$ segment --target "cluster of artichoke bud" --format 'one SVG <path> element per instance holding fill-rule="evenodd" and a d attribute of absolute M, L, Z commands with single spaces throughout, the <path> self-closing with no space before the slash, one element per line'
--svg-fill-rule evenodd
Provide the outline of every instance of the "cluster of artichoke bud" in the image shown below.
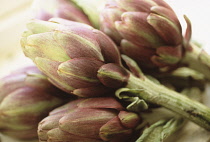
<path fill-rule="evenodd" d="M 190 41 L 191 35 L 191 25 L 189 19 L 185 16 L 188 27 L 184 36 L 182 34 L 182 27 L 173 9 L 164 0 L 100 0 L 92 0 L 88 3 L 84 0 L 49 0 L 45 1 L 35 0 L 32 7 L 33 17 L 26 25 L 27 30 L 23 32 L 20 43 L 24 54 L 34 62 L 34 66 L 23 68 L 12 73 L 0 80 L 0 133 L 15 138 L 29 141 L 34 139 L 40 142 L 143 142 L 155 141 L 161 142 L 178 130 L 185 126 L 186 119 L 204 128 L 210 131 L 210 109 L 202 103 L 202 98 L 205 87 L 210 78 L 210 56 Z M 156 110 L 162 110 L 157 114 L 163 117 L 157 117 Z M 170 112 L 165 115 L 162 109 Z M 152 116 L 145 117 L 149 111 Z"/>

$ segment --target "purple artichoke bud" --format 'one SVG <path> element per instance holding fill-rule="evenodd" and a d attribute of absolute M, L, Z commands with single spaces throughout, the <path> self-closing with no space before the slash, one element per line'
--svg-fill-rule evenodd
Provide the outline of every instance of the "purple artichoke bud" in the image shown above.
<path fill-rule="evenodd" d="M 77 7 L 74 3 L 69 0 L 35 0 L 32 6 L 33 17 L 36 19 L 45 20 L 45 21 L 49 20 L 49 19 L 54 17 L 58 17 L 69 20 L 85 23 L 90 25 L 90 22 L 88 18 L 81 9 Z"/>
<path fill-rule="evenodd" d="M 41 73 L 34 65 L 30 67 L 26 67 L 16 71 L 9 75 L 1 79 L 0 80 L 0 132 L 15 138 L 22 139 L 30 139 L 37 138 L 37 127 L 39 122 L 54 108 L 64 104 L 64 99 L 61 98 L 61 96 L 66 94 L 55 87 L 47 80 L 46 76 Z"/>
<path fill-rule="evenodd" d="M 46 74 L 51 82 L 58 87 L 67 92 L 83 97 L 90 97 L 103 95 L 112 90 L 114 90 L 105 85 L 99 79 L 102 75 L 97 76 L 99 68 L 104 65 L 108 63 L 112 63 L 121 68 L 120 54 L 116 46 L 110 38 L 100 31 L 92 28 L 91 26 L 84 24 L 70 21 L 62 19 L 52 19 L 51 22 L 49 21 L 32 20 L 27 26 L 28 30 L 24 33 L 21 41 L 23 49 L 25 55 L 33 60 L 40 70 Z M 111 72 L 116 74 L 116 75 L 128 77 L 128 72 L 126 75 L 123 70 L 117 69 Z M 116 86 L 112 86 L 112 88 L 116 88 L 120 86 L 117 83 Z M 126 79 L 120 80 L 122 85 Z"/>
<path fill-rule="evenodd" d="M 101 22 L 101 30 L 111 37 L 120 47 L 120 51 L 125 54 L 137 61 L 137 63 L 143 67 L 150 68 L 172 66 L 178 63 L 181 59 L 183 55 L 183 39 L 181 26 L 179 21 L 176 15 L 170 6 L 162 0 L 132 0 L 134 1 L 126 0 L 109 0 L 101 14 L 100 18 Z"/>
<path fill-rule="evenodd" d="M 72 101 L 65 105 L 52 111 L 49 116 L 44 119 L 39 123 L 38 132 L 40 142 L 45 142 L 49 141 L 58 142 L 101 142 L 105 141 L 116 142 L 124 142 L 128 140 L 132 135 L 136 126 L 140 123 L 140 117 L 135 113 L 131 112 L 127 112 L 118 101 L 111 97 L 105 97 L 101 98 L 96 98 L 80 99 Z"/>

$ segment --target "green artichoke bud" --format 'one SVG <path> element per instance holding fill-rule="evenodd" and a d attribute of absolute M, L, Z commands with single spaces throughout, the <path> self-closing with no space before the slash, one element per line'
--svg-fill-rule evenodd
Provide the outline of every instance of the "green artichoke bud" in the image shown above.
<path fill-rule="evenodd" d="M 49 19 L 54 17 L 58 17 L 69 20 L 85 23 L 90 25 L 90 22 L 88 18 L 81 9 L 77 7 L 74 3 L 69 0 L 44 0 L 46 1 L 40 0 L 36 0 L 33 2 L 32 9 L 32 13 L 34 18 L 36 19 L 45 20 L 45 21 L 49 20 Z"/>
<path fill-rule="evenodd" d="M 135 60 L 141 66 L 147 68 L 151 68 L 173 66 L 179 62 L 183 55 L 183 39 L 181 26 L 179 21 L 176 15 L 170 6 L 162 0 L 132 0 L 134 1 L 126 0 L 112 0 L 108 1 L 104 9 L 102 10 L 100 19 L 101 21 L 101 30 L 111 37 L 120 47 L 121 52 L 127 55 Z"/>
<path fill-rule="evenodd" d="M 25 32 L 21 41 L 23 49 L 25 55 L 33 60 L 40 70 L 48 76 L 50 81 L 55 85 L 66 92 L 74 94 L 83 97 L 90 97 L 102 95 L 106 94 L 119 86 L 118 84 L 114 85 L 110 88 L 111 87 L 105 85 L 100 81 L 101 75 L 97 75 L 99 68 L 108 63 L 115 64 L 112 66 L 120 66 L 115 69 L 113 69 L 112 73 L 116 73 L 116 75 L 124 76 L 124 78 L 128 78 L 128 74 L 124 69 L 120 70 L 121 66 L 120 54 L 116 46 L 110 38 L 100 31 L 95 29 L 88 25 L 76 22 L 74 22 L 57 18 L 59 19 L 51 19 L 51 21 L 32 20 L 31 22 L 27 24 L 28 31 Z M 122 79 L 121 83 L 123 86 L 123 82 L 127 79 Z M 124 73 L 120 73 L 121 70 Z M 111 82 L 113 81 L 107 80 Z"/>
<path fill-rule="evenodd" d="M 64 104 L 64 100 L 62 96 L 67 94 L 61 91 L 55 87 L 47 80 L 46 76 L 41 73 L 35 66 L 31 66 L 17 70 L 11 74 L 1 79 L 0 80 L 0 132 L 15 138 L 22 139 L 30 139 L 37 138 L 37 127 L 39 122 L 54 108 Z"/>
<path fill-rule="evenodd" d="M 125 142 L 129 140 L 134 132 L 134 130 L 139 123 L 141 118 L 135 113 L 126 111 L 118 101 L 111 97 L 100 97 L 98 98 L 94 98 L 80 99 L 72 101 L 65 105 L 50 112 L 49 116 L 44 119 L 39 123 L 38 132 L 40 142 L 45 142 L 49 141 L 58 142 L 101 142 L 106 141 L 119 142 Z"/>

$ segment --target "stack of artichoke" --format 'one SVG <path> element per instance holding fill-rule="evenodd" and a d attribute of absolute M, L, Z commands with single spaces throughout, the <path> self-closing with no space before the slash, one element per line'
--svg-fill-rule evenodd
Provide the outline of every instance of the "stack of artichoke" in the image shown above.
<path fill-rule="evenodd" d="M 35 140 L 41 142 L 161 142 L 165 141 L 178 130 L 182 129 L 190 121 L 205 129 L 210 131 L 210 109 L 202 103 L 203 93 L 210 78 L 210 57 L 206 52 L 191 41 L 192 30 L 190 20 L 185 16 L 187 27 L 185 35 L 182 35 L 182 27 L 173 9 L 164 0 L 92 0 L 88 1 L 82 0 L 49 0 L 45 1 L 35 0 L 33 6 L 33 16 L 26 26 L 27 30 L 23 32 L 20 43 L 24 54 L 34 62 L 34 66 L 26 67 L 15 71 L 0 80 L 0 133 L 16 139 L 27 141 Z"/>

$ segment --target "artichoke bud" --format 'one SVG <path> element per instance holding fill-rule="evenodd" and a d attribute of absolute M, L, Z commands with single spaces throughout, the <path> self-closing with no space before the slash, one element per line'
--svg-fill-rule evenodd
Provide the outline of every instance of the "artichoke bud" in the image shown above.
<path fill-rule="evenodd" d="M 105 64 L 110 63 L 114 63 L 121 66 L 120 54 L 117 47 L 113 41 L 106 35 L 102 32 L 88 25 L 82 23 L 70 21 L 64 19 L 58 18 L 53 18 L 48 21 L 34 20 L 30 21 L 27 26 L 28 30 L 28 34 L 24 33 L 22 39 L 22 48 L 26 56 L 32 59 L 39 69 L 47 76 L 49 81 L 53 84 L 67 93 L 76 95 L 82 97 L 90 97 L 102 95 L 107 94 L 108 90 L 113 91 L 113 89 L 103 85 L 97 77 L 97 72 L 99 68 Z"/>
<path fill-rule="evenodd" d="M 101 30 L 114 40 L 119 46 L 120 51 L 124 54 L 135 60 L 142 68 L 160 68 L 164 67 L 170 69 L 177 65 L 178 62 L 180 62 L 184 51 L 184 44 L 185 40 L 182 35 L 182 28 L 180 23 L 174 11 L 165 1 L 161 0 L 137 0 L 132 1 L 128 0 L 117 0 L 113 1 L 108 1 L 101 13 Z M 189 27 L 186 34 L 186 41 L 190 40 L 191 30 Z M 186 20 L 188 24 L 189 20 Z M 165 51 L 163 51 L 163 46 L 164 48 Z"/>
<path fill-rule="evenodd" d="M 123 68 L 122 67 L 112 63 L 108 63 L 110 64 L 106 64 L 100 67 L 98 71 L 97 76 L 99 79 L 105 86 L 113 88 L 117 88 L 121 87 L 127 83 L 129 77 L 129 73 Z"/>
<path fill-rule="evenodd" d="M 67 94 L 66 93 L 53 86 L 47 79 L 47 77 L 38 70 L 34 65 L 30 67 L 26 67 L 16 71 L 1 79 L 0 89 L 2 90 L 0 93 L 0 131 L 4 134 L 20 139 L 32 139 L 37 137 L 37 130 L 38 122 L 42 119 L 53 109 L 65 103 L 63 96 Z"/>
<path fill-rule="evenodd" d="M 38 130 L 39 140 L 45 142 L 50 141 L 48 140 L 55 141 L 77 141 L 91 142 L 114 141 L 120 141 L 124 142 L 128 140 L 133 134 L 135 129 L 140 122 L 141 119 L 140 116 L 135 113 L 131 112 L 127 112 L 118 101 L 111 97 L 97 97 L 99 98 L 94 98 L 80 99 L 70 102 L 63 106 L 52 111 L 49 116 L 42 120 L 39 124 Z"/>

